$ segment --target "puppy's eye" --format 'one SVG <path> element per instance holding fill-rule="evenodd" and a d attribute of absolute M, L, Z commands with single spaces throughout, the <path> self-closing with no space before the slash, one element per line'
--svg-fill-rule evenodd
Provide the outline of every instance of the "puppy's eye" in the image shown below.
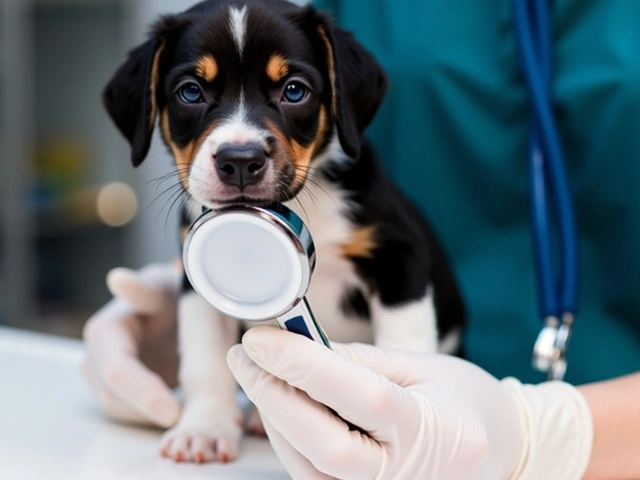
<path fill-rule="evenodd" d="M 197 85 L 193 83 L 189 83 L 180 88 L 179 93 L 180 99 L 185 103 L 190 104 L 194 104 L 199 103 L 203 101 L 203 95 L 200 89 Z"/>
<path fill-rule="evenodd" d="M 298 81 L 292 81 L 286 85 L 284 90 L 283 97 L 284 101 L 291 103 L 298 103 L 302 101 L 307 95 L 307 89 L 305 85 Z"/>

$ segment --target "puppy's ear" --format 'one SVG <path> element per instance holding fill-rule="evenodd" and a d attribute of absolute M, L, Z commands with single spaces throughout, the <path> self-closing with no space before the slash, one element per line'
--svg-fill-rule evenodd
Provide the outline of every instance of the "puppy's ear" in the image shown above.
<path fill-rule="evenodd" d="M 168 16 L 162 18 L 154 27 L 148 41 L 131 51 L 126 62 L 119 68 L 104 90 L 102 97 L 104 106 L 121 133 L 129 142 L 132 148 L 131 161 L 135 167 L 139 166 L 147 156 L 149 149 L 159 107 L 158 103 L 162 99 L 161 84 L 165 69 L 166 60 L 170 55 L 177 38 L 189 20 L 181 16 Z"/>
<path fill-rule="evenodd" d="M 331 85 L 331 108 L 341 144 L 345 153 L 351 157 L 356 158 L 360 155 L 362 136 L 363 132 L 373 119 L 384 98 L 388 88 L 388 81 L 385 72 L 371 54 L 346 31 L 338 26 L 327 16 L 309 6 L 306 13 L 315 17 L 315 34 L 322 45 L 328 77 Z"/>

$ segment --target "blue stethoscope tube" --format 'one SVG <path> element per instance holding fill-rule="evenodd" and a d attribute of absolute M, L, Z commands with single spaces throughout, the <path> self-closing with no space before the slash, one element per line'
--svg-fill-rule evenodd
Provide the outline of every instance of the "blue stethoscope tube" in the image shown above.
<path fill-rule="evenodd" d="M 566 369 L 566 351 L 577 307 L 578 287 L 578 257 L 574 214 L 560 139 L 553 115 L 551 103 L 552 67 L 552 26 L 547 0 L 513 0 L 514 25 L 519 48 L 522 67 L 532 105 L 532 128 L 529 157 L 531 207 L 533 223 L 533 235 L 538 283 L 540 312 L 545 324 L 534 349 L 534 366 L 548 373 L 550 379 L 562 379 Z M 551 224 L 555 219 L 558 241 L 557 247 L 559 270 L 558 276 L 554 274 L 554 248 Z"/>

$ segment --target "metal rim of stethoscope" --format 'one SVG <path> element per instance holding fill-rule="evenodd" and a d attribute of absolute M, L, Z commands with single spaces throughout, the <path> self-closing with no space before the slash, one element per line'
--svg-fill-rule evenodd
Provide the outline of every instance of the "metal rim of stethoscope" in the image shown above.
<path fill-rule="evenodd" d="M 228 214 L 238 214 L 261 220 L 264 224 L 275 228 L 287 238 L 289 244 L 281 243 L 285 248 L 294 247 L 300 271 L 299 277 L 300 283 L 297 291 L 286 303 L 282 302 L 278 309 L 266 314 L 252 314 L 245 310 L 242 314 L 242 320 L 253 321 L 261 321 L 281 316 L 303 301 L 310 283 L 311 277 L 315 267 L 315 249 L 311 235 L 307 228 L 298 216 L 291 210 L 283 205 L 277 205 L 273 209 L 268 208 L 238 205 L 233 205 L 214 210 L 208 209 L 203 209 L 203 213 L 193 224 L 187 233 L 184 244 L 183 257 L 184 269 L 194 289 L 207 300 L 213 297 L 217 298 L 216 307 L 220 309 L 226 314 L 235 317 L 235 309 L 229 309 L 227 304 L 206 278 L 203 272 L 198 252 L 192 248 L 194 242 L 202 228 L 219 218 L 229 218 Z"/>
<path fill-rule="evenodd" d="M 544 319 L 544 325 L 535 343 L 532 360 L 535 368 L 547 373 L 550 380 L 562 380 L 566 372 L 568 347 L 574 325 L 577 306 L 578 261 L 574 214 L 564 164 L 562 147 L 551 109 L 550 95 L 551 83 L 551 52 L 552 48 L 551 21 L 547 0 L 512 0 L 515 28 L 524 74 L 532 101 L 534 126 L 532 130 L 530 156 L 531 200 L 534 231 L 534 242 L 539 289 L 541 315 Z M 561 262 L 559 290 L 553 277 L 553 253 L 547 208 L 547 189 L 551 190 L 558 224 L 559 250 Z"/>

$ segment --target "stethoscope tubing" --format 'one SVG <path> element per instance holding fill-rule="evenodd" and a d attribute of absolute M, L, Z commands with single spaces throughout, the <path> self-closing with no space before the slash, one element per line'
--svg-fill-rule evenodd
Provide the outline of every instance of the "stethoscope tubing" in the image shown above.
<path fill-rule="evenodd" d="M 533 125 L 530 143 L 531 202 L 533 214 L 534 242 L 540 297 L 540 313 L 544 318 L 551 317 L 560 318 L 568 314 L 574 315 L 577 309 L 578 289 L 578 256 L 574 213 L 561 143 L 551 107 L 551 57 L 552 41 L 550 11 L 546 0 L 513 0 L 514 17 L 517 37 L 527 89 L 532 101 L 532 115 Z M 558 235 L 559 273 L 555 277 L 551 220 L 555 220 Z M 549 216 L 550 206 L 554 207 L 554 219 Z"/>
<path fill-rule="evenodd" d="M 543 317 L 558 315 L 558 308 L 556 297 L 555 285 L 546 279 L 554 279 L 554 273 L 552 253 L 550 249 L 541 247 L 545 245 L 551 245 L 552 239 L 550 228 L 549 207 L 547 200 L 549 186 L 545 171 L 544 158 L 545 153 L 541 141 L 542 134 L 532 114 L 533 127 L 530 137 L 529 177 L 531 182 L 530 193 L 530 203 L 534 228 L 532 228 L 537 268 L 537 279 L 540 309 Z M 551 87 L 551 41 L 549 29 L 543 27 L 549 23 L 547 1 L 535 2 L 535 12 L 534 19 L 538 28 L 538 38 L 533 38 L 531 42 L 536 44 L 537 61 L 540 66 L 545 97 L 548 98 Z"/>

